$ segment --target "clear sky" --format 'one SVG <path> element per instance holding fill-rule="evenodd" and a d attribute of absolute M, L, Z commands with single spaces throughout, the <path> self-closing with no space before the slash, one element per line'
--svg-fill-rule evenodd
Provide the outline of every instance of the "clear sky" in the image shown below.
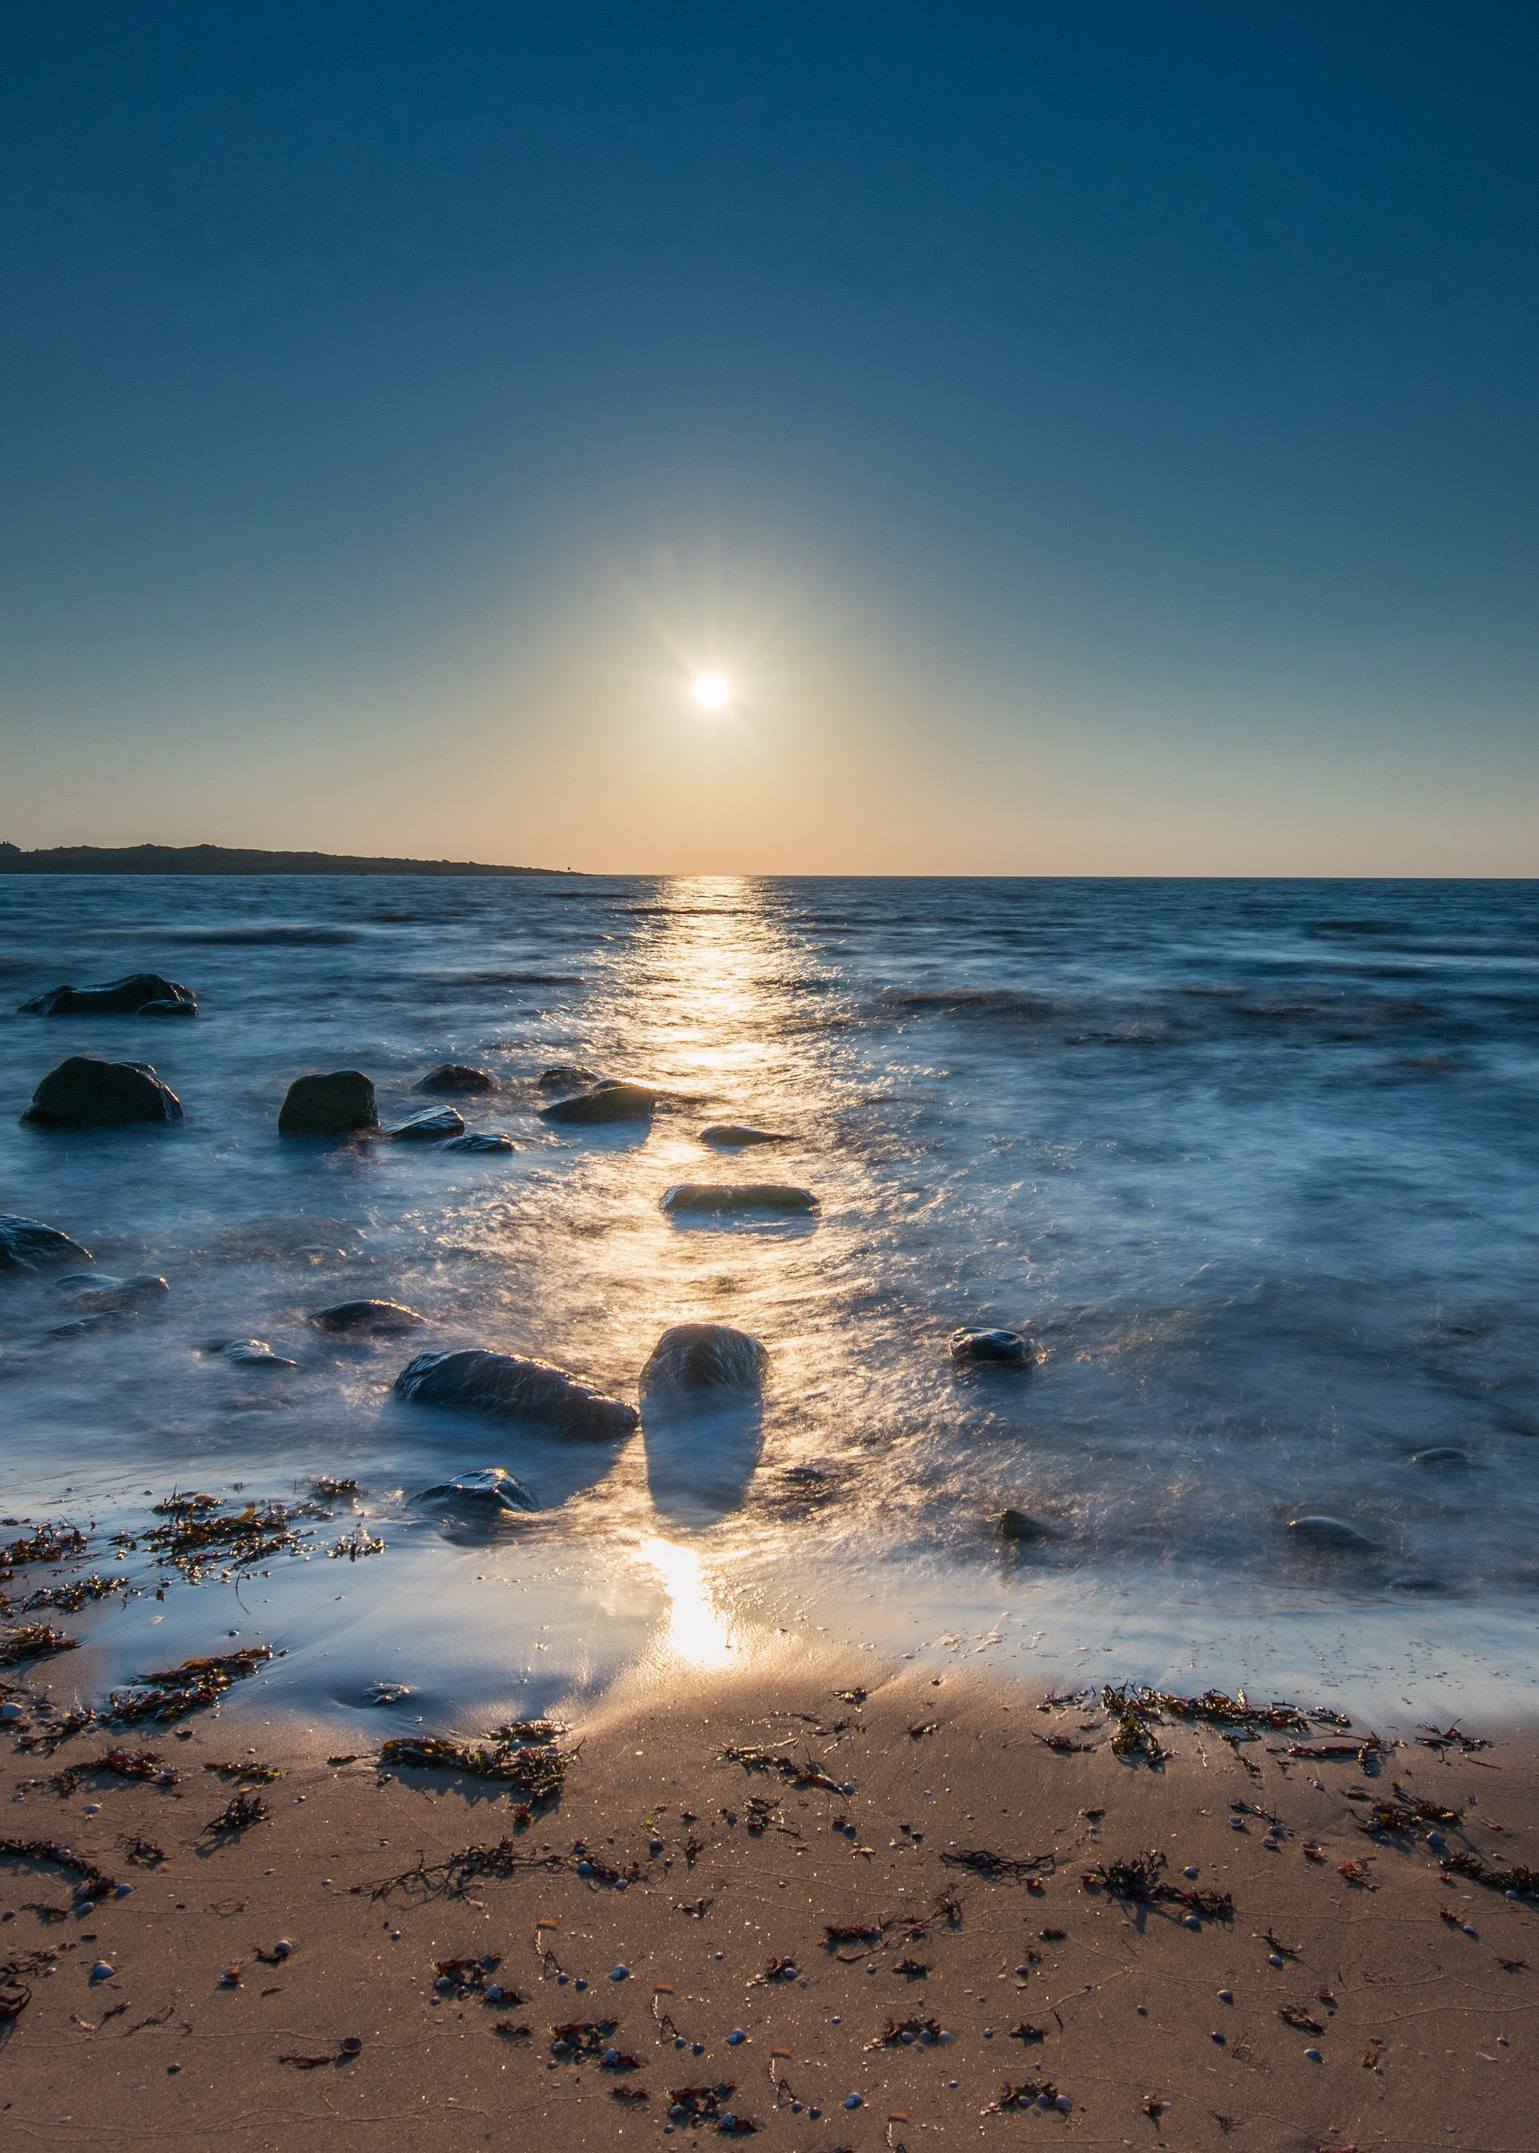
<path fill-rule="evenodd" d="M 1539 264 L 1539 10 L 1510 0 L 1092 4 L 524 4 L 49 0 L 8 14 L 0 86 L 0 835 L 20 843 L 207 840 L 675 871 L 1539 873 Z M 728 679 L 730 703 L 709 715 L 689 692 L 702 670 Z"/>

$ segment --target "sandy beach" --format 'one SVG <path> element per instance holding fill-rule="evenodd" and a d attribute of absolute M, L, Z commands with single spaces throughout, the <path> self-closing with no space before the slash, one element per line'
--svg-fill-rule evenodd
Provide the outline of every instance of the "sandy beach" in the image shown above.
<path fill-rule="evenodd" d="M 801 1657 L 774 1675 L 715 1675 L 667 1696 L 619 1693 L 590 1723 L 519 1729 L 499 1755 L 559 1756 L 556 1798 L 526 1803 L 514 1783 L 329 1751 L 302 1722 L 264 1713 L 258 1673 L 170 1725 L 90 1726 L 59 1741 L 43 1684 L 9 1684 L 0 1926 L 5 1976 L 0 2131 L 16 2146 L 149 2141 L 232 2147 L 531 2143 L 589 2146 L 749 2134 L 786 2149 L 1008 2144 L 1020 2133 L 1086 2146 L 1509 2153 L 1532 2147 L 1538 1910 L 1499 1874 L 1532 1859 L 1539 1806 L 1534 1743 L 1482 1729 L 1390 1738 L 1285 1709 L 1235 1724 L 1224 1707 L 1109 1709 L 1100 1691 L 1054 1701 L 993 1680 Z"/>

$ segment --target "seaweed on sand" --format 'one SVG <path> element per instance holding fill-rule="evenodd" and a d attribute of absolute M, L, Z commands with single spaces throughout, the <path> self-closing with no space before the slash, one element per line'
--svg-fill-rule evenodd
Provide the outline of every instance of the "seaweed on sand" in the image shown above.
<path fill-rule="evenodd" d="M 385 1551 L 388 1544 L 380 1537 L 371 1535 L 361 1522 L 349 1533 L 342 1536 L 326 1550 L 328 1559 L 345 1559 L 351 1562 Z"/>
<path fill-rule="evenodd" d="M 40 1563 L 59 1563 L 84 1552 L 88 1543 L 86 1534 L 69 1523 L 45 1524 L 36 1527 L 32 1532 L 0 1549 L 0 1572 Z"/>
<path fill-rule="evenodd" d="M 226 1761 L 203 1761 L 202 1770 L 239 1782 L 251 1784 L 270 1784 L 285 1776 L 282 1768 L 253 1761 L 230 1760 Z"/>
<path fill-rule="evenodd" d="M 224 1809 L 202 1827 L 202 1834 L 222 1841 L 237 1837 L 254 1824 L 269 1820 L 271 1813 L 265 1800 L 253 1790 L 245 1789 L 235 1795 Z"/>
<path fill-rule="evenodd" d="M 1021 2082 L 1006 2082 L 998 2099 L 987 2112 L 1004 2113 L 1029 2109 L 1042 2103 L 1055 2104 L 1059 2098 L 1058 2090 L 1051 2080 L 1044 2078 L 1030 2078 Z"/>
<path fill-rule="evenodd" d="M 810 1757 L 799 1760 L 787 1753 L 760 1746 L 735 1744 L 727 1747 L 722 1753 L 724 1761 L 737 1763 L 746 1770 L 773 1773 L 797 1788 L 817 1788 L 838 1793 L 845 1791 L 820 1762 Z"/>
<path fill-rule="evenodd" d="M 80 1641 L 46 1624 L 34 1623 L 0 1632 L 0 1666 L 14 1666 L 27 1661 L 75 1649 Z"/>
<path fill-rule="evenodd" d="M 300 1546 L 302 1536 L 294 1530 L 294 1520 L 309 1514 L 308 1506 L 249 1502 L 236 1512 L 179 1512 L 146 1534 L 146 1543 L 188 1575 L 194 1575 L 218 1561 L 238 1570 Z"/>
<path fill-rule="evenodd" d="M 698 2084 L 672 2089 L 669 2094 L 669 2120 L 674 2123 L 713 2124 L 718 2134 L 729 2136 L 754 2134 L 760 2127 L 754 2120 L 731 2109 L 727 2105 L 735 2089 L 731 2082 L 716 2085 Z"/>
<path fill-rule="evenodd" d="M 72 1764 L 54 1775 L 51 1785 L 62 1795 L 73 1794 L 84 1777 L 103 1773 L 123 1780 L 150 1783 L 169 1788 L 179 1783 L 181 1776 L 177 1770 L 164 1764 L 158 1754 L 151 1750 L 134 1751 L 115 1747 L 97 1757 Z"/>
<path fill-rule="evenodd" d="M 1463 1811 L 1416 1796 L 1396 1782 L 1393 1789 L 1394 1800 L 1375 1800 L 1366 1820 L 1358 1828 L 1371 1835 L 1408 1836 L 1418 1824 L 1460 1826 L 1463 1821 Z"/>
<path fill-rule="evenodd" d="M 545 1804 L 557 1800 L 575 1752 L 547 1740 L 525 1741 L 517 1731 L 523 1722 L 494 1730 L 478 1742 L 447 1736 L 405 1736 L 388 1739 L 379 1749 L 380 1766 L 437 1768 L 492 1780 L 505 1785 L 528 1804 Z"/>
<path fill-rule="evenodd" d="M 1053 1872 L 1057 1858 L 1051 1853 L 1014 1857 L 988 1849 L 948 1850 L 939 1857 L 944 1865 L 963 1868 L 995 1880 L 1017 1880 Z"/>
<path fill-rule="evenodd" d="M 3 1835 L 0 1839 L 0 1859 L 54 1866 L 77 1877 L 76 1893 L 80 1899 L 95 1900 L 105 1897 L 116 1889 L 116 1881 L 96 1864 L 60 1842 Z"/>
<path fill-rule="evenodd" d="M 1185 1907 L 1190 1913 L 1204 1919 L 1228 1920 L 1234 1913 L 1233 1896 L 1227 1892 L 1210 1892 L 1172 1884 L 1163 1878 L 1167 1863 L 1163 1852 L 1153 1851 L 1096 1865 L 1083 1872 L 1082 1881 L 1086 1889 L 1101 1890 L 1125 1902 L 1145 1905 L 1172 1904 Z"/>
<path fill-rule="evenodd" d="M 1257 1739 L 1263 1730 L 1308 1733 L 1312 1719 L 1296 1706 L 1281 1702 L 1253 1706 L 1242 1693 L 1236 1697 L 1212 1688 L 1195 1697 L 1131 1684 L 1106 1684 L 1102 1690 L 1102 1705 L 1119 1722 L 1111 1744 L 1113 1752 L 1130 1762 L 1146 1761 L 1157 1767 L 1167 1754 L 1153 1730 L 1162 1719 L 1207 1724 L 1223 1730 L 1228 1740 Z"/>
<path fill-rule="evenodd" d="M 879 2034 L 866 2044 L 868 2051 L 916 2043 L 933 2044 L 945 2038 L 945 2031 L 933 2017 L 912 2016 L 901 2020 L 889 2016 Z"/>
<path fill-rule="evenodd" d="M 227 1654 L 197 1657 L 174 1668 L 150 1672 L 121 1690 L 112 1691 L 101 1708 L 83 1706 L 52 1719 L 46 1726 L 22 1737 L 19 1747 L 46 1755 L 65 1740 L 98 1723 L 130 1725 L 148 1721 L 167 1723 L 213 1703 L 236 1681 L 246 1678 L 274 1655 L 268 1646 L 251 1646 Z"/>
<path fill-rule="evenodd" d="M 1539 1869 L 1519 1864 L 1500 1866 L 1491 1864 L 1475 1852 L 1458 1851 L 1444 1858 L 1441 1865 L 1444 1872 L 1462 1877 L 1492 1889 L 1514 1893 L 1519 1899 L 1539 1899 Z"/>
<path fill-rule="evenodd" d="M 19 1603 L 18 1611 L 24 1613 L 52 1610 L 63 1612 L 77 1612 L 87 1604 L 117 1592 L 129 1595 L 138 1591 L 125 1577 L 110 1578 L 93 1573 L 88 1576 L 37 1588 Z"/>

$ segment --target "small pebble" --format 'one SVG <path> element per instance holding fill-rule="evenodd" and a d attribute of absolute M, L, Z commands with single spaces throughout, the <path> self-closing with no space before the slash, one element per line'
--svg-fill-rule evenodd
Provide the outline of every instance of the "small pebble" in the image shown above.
<path fill-rule="evenodd" d="M 860 2108 L 863 2104 L 863 2096 L 857 2092 L 853 2092 L 845 2098 L 843 2105 L 846 2110 L 854 2110 Z"/>
<path fill-rule="evenodd" d="M 1283 1957 L 1279 1954 L 1274 1953 L 1269 1955 L 1269 1964 L 1273 1969 L 1281 1970 L 1285 1963 Z"/>
<path fill-rule="evenodd" d="M 1233 2004 L 1233 1993 L 1227 1988 L 1221 1988 L 1217 1993 L 1217 1997 L 1219 2001 L 1225 2004 Z"/>
<path fill-rule="evenodd" d="M 92 1965 L 89 1979 L 94 1983 L 113 1978 L 115 1970 L 111 1963 L 104 1960 L 99 1960 Z"/>
<path fill-rule="evenodd" d="M 734 2029 L 727 2035 L 727 2044 L 734 2046 L 742 2044 L 747 2038 L 744 2029 Z"/>
<path fill-rule="evenodd" d="M 1191 1931 L 1201 1931 L 1201 1920 L 1194 1912 L 1184 1917 L 1184 1925 Z"/>
<path fill-rule="evenodd" d="M 1303 2052 L 1306 2060 L 1317 2063 L 1323 2060 L 1321 2050 L 1316 2047 L 1308 2047 Z"/>
<path fill-rule="evenodd" d="M 1184 1869 L 1183 1874 L 1189 1880 L 1195 1880 L 1199 1874 L 1199 1867 L 1195 1864 L 1188 1864 Z"/>
<path fill-rule="evenodd" d="M 623 1981 L 629 1978 L 630 1971 L 627 1965 L 622 1963 L 616 1965 L 611 1971 L 609 1978 L 615 1982 Z"/>

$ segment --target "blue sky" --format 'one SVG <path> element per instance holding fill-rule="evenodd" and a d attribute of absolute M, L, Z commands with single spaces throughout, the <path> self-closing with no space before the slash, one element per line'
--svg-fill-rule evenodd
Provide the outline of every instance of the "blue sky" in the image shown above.
<path fill-rule="evenodd" d="M 218 839 L 660 870 L 1534 873 L 1539 867 L 1536 572 L 1539 16 L 1514 6 L 658 7 L 59 5 L 12 19 L 0 105 L 5 303 L 0 609 L 1 834 L 19 842 Z M 702 718 L 688 683 L 705 666 L 733 681 L 731 710 Z"/>

